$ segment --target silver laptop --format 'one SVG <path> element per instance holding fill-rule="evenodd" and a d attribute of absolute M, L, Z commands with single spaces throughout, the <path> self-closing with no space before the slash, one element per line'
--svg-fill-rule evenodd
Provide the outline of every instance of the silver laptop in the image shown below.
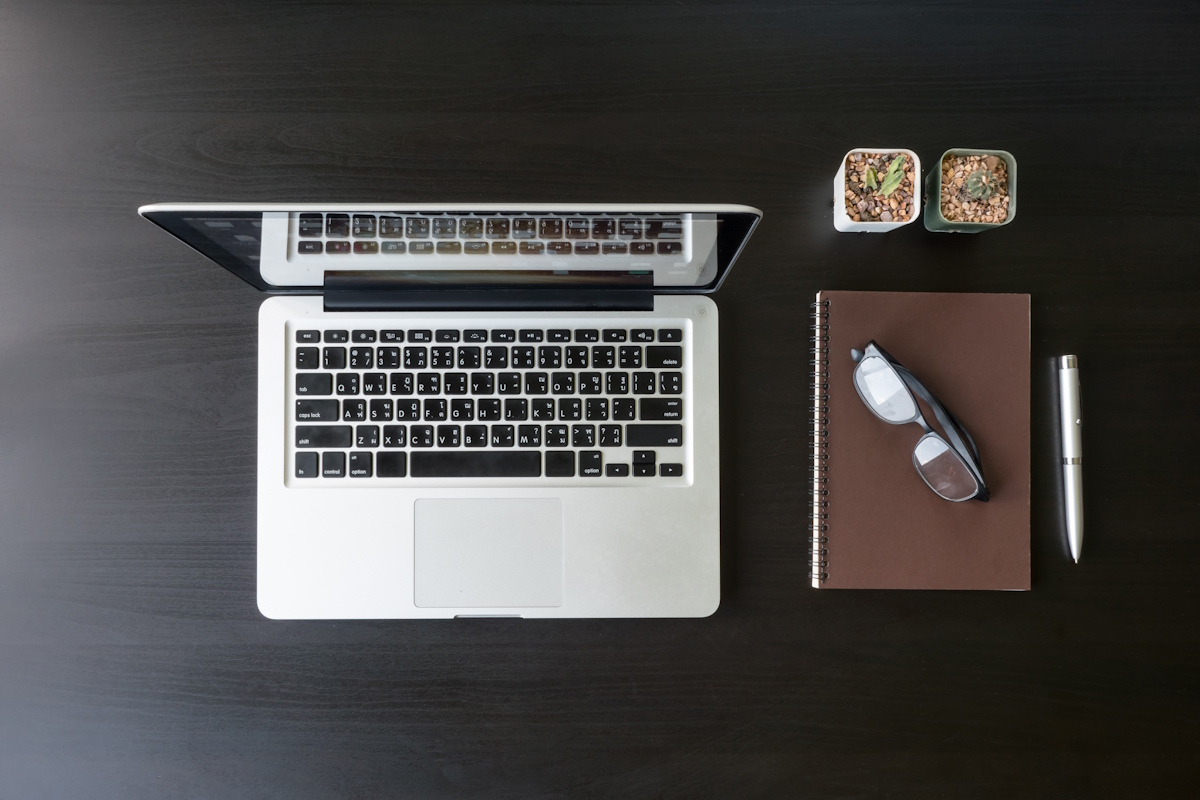
<path fill-rule="evenodd" d="M 269 618 L 695 617 L 713 614 L 720 602 L 718 312 L 711 299 L 762 216 L 754 207 L 708 205 L 284 205 L 156 204 L 139 209 L 142 215 L 269 295 L 259 312 L 257 594 L 260 611 Z"/>

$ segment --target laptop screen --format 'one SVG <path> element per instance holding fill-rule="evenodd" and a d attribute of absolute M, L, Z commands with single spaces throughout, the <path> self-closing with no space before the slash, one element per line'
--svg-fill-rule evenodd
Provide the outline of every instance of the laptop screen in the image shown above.
<path fill-rule="evenodd" d="M 218 263 L 266 291 L 313 290 L 322 286 L 326 272 L 393 273 L 423 284 L 487 286 L 550 282 L 558 287 L 651 287 L 660 291 L 711 291 L 719 285 L 762 215 L 753 208 L 734 206 L 615 206 L 526 208 L 511 206 L 464 208 L 423 206 L 409 210 L 397 207 L 303 206 L 256 207 L 159 205 L 142 208 L 141 213 Z"/>

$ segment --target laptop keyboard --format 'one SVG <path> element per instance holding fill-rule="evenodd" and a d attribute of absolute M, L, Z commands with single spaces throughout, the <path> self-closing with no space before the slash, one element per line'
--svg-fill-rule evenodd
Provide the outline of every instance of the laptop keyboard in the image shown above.
<path fill-rule="evenodd" d="M 686 388 L 689 384 L 685 365 L 686 323 L 656 320 L 616 327 L 607 319 L 602 327 L 372 327 L 350 328 L 318 327 L 302 322 L 289 324 L 289 362 L 292 374 L 287 402 L 292 477 L 322 482 L 335 480 L 396 483 L 395 479 L 464 478 L 593 479 L 624 484 L 685 477 Z"/>

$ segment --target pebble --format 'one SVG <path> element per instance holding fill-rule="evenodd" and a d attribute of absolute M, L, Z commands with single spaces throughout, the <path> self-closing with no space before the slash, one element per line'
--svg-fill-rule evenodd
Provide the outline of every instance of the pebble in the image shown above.
<path fill-rule="evenodd" d="M 993 224 L 1003 222 L 1007 219 L 1009 202 L 1006 163 L 997 156 L 950 156 L 942 164 L 942 188 L 940 200 L 941 213 L 948 221 L 977 222 Z M 996 176 L 998 185 L 994 194 L 985 201 L 976 201 L 967 194 L 965 187 L 966 178 L 975 171 L 982 168 L 991 170 Z"/>
<path fill-rule="evenodd" d="M 845 176 L 845 211 L 854 221 L 873 222 L 907 221 L 913 214 L 913 192 L 915 176 L 911 160 L 906 158 L 905 175 L 899 187 L 886 199 L 864 185 L 866 166 L 873 166 L 881 179 L 888 166 L 898 154 L 894 153 L 854 153 L 847 158 Z"/>

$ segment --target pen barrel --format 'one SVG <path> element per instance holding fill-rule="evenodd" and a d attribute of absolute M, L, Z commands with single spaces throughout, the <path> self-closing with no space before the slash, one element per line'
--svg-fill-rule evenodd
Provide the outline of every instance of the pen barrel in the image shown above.
<path fill-rule="evenodd" d="M 1064 367 L 1060 364 L 1059 376 L 1062 449 L 1064 459 L 1081 459 L 1082 454 L 1080 395 L 1079 375 L 1077 366 Z M 1073 356 L 1063 357 L 1064 362 L 1074 365 L 1076 363 Z"/>
<path fill-rule="evenodd" d="M 1069 544 L 1072 556 L 1077 562 L 1081 554 L 1083 531 L 1082 464 L 1065 464 L 1063 467 L 1065 496 L 1064 503 Z"/>

